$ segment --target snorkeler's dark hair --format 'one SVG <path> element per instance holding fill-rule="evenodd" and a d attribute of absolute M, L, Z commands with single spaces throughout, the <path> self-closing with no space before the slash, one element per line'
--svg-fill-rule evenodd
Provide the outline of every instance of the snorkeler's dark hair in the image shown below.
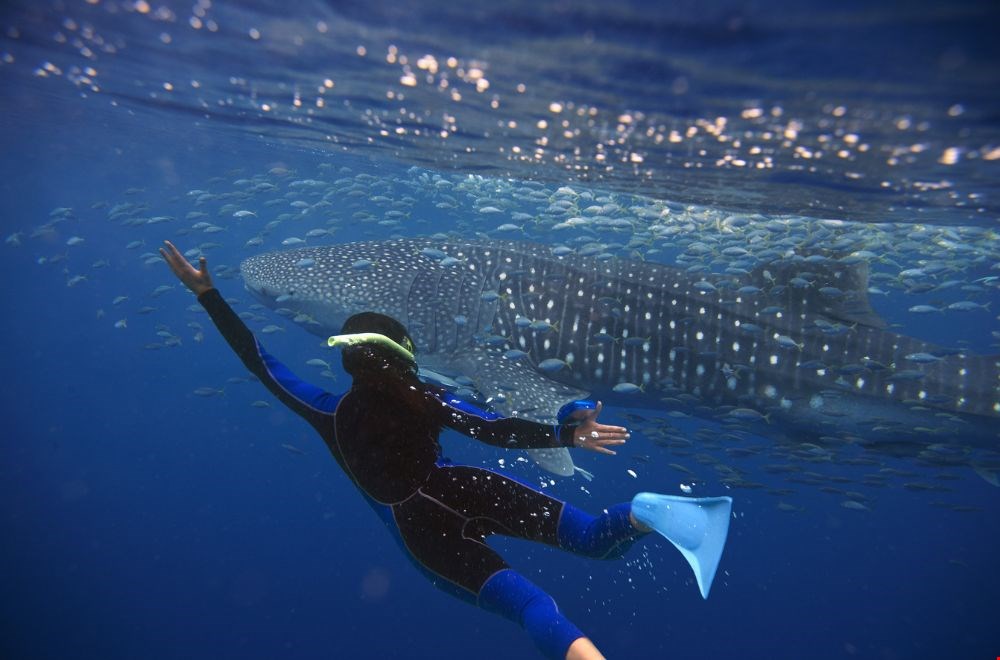
<path fill-rule="evenodd" d="M 413 373 L 416 367 L 414 363 L 406 360 L 397 354 L 376 345 L 363 345 L 342 349 L 342 363 L 345 371 L 353 377 L 375 376 L 390 368 L 401 373 Z M 351 334 L 368 332 L 381 334 L 388 337 L 408 350 L 413 350 L 413 341 L 406 329 L 400 322 L 388 316 L 373 312 L 363 312 L 349 317 L 342 326 L 341 334 Z"/>

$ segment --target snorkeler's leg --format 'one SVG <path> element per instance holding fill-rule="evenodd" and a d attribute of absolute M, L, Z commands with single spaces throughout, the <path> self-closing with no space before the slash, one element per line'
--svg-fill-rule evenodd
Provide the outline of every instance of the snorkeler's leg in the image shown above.
<path fill-rule="evenodd" d="M 622 557 L 636 540 L 650 531 L 632 524 L 631 503 L 621 503 L 608 507 L 599 516 L 594 516 L 568 503 L 565 503 L 559 521 L 557 538 L 559 547 L 586 556 L 601 559 L 610 559 Z"/>
<path fill-rule="evenodd" d="M 391 507 L 391 519 L 395 524 L 403 545 L 418 568 L 439 588 L 449 594 L 503 616 L 521 625 L 546 657 L 561 659 L 565 657 L 597 658 L 601 655 L 567 656 L 569 648 L 584 635 L 558 609 L 550 596 L 511 569 L 503 559 L 478 536 L 467 536 L 469 518 L 426 492 L 422 489 L 408 499 Z M 579 642 L 575 652 L 593 647 Z"/>
<path fill-rule="evenodd" d="M 541 542 L 589 557 L 608 559 L 621 557 L 637 538 L 648 532 L 633 525 L 630 516 L 631 504 L 623 503 L 610 507 L 598 516 L 593 516 L 569 504 L 551 497 L 531 487 L 496 472 L 470 466 L 450 465 L 437 469 L 423 490 L 469 519 L 463 532 L 466 536 L 482 538 L 494 533 Z"/>
<path fill-rule="evenodd" d="M 588 638 L 582 637 L 572 643 L 566 655 L 566 660 L 605 660 L 605 656 L 600 652 Z"/>
<path fill-rule="evenodd" d="M 554 600 L 540 588 L 519 573 L 508 568 L 493 575 L 484 583 L 478 594 L 478 604 L 482 608 L 500 615 L 522 626 L 545 656 L 551 658 L 597 659 L 603 657 L 581 631 L 560 612 Z"/>

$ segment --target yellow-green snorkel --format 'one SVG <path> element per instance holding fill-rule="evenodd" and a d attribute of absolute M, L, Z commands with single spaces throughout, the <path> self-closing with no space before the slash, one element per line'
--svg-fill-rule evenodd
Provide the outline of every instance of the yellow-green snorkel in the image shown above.
<path fill-rule="evenodd" d="M 408 363 L 416 364 L 413 352 L 413 346 L 409 339 L 404 338 L 405 347 L 387 336 L 376 333 L 367 332 L 351 334 L 337 335 L 328 338 L 327 343 L 329 347 L 347 347 L 368 344 L 382 347 L 404 358 Z"/>

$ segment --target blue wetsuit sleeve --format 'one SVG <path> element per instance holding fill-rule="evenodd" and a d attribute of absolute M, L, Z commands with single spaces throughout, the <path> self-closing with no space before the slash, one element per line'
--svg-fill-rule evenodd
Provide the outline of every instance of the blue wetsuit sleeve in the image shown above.
<path fill-rule="evenodd" d="M 487 444 L 507 448 L 529 449 L 567 447 L 573 447 L 573 430 L 571 426 L 542 424 L 519 418 L 503 417 L 452 396 L 443 391 L 433 391 L 443 406 L 443 425 Z"/>
<path fill-rule="evenodd" d="M 585 399 L 569 401 L 559 409 L 556 416 L 559 424 L 565 424 L 575 412 L 582 410 L 592 410 L 596 409 L 596 405 L 594 401 Z"/>
<path fill-rule="evenodd" d="M 318 428 L 329 423 L 329 417 L 333 414 L 342 395 L 335 395 L 302 380 L 278 360 L 266 352 L 246 325 L 232 309 L 217 290 L 213 288 L 201 294 L 198 299 L 210 316 L 223 337 L 248 369 L 284 404 Z"/>

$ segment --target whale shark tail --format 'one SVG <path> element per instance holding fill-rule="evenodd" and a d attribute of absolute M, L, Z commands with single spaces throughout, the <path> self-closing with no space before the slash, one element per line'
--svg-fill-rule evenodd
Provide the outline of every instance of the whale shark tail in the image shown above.
<path fill-rule="evenodd" d="M 636 495 L 632 501 L 632 513 L 635 518 L 668 539 L 681 553 L 692 568 L 702 597 L 707 599 L 727 538 L 733 498 L 727 497 L 692 498 L 643 492 Z"/>

